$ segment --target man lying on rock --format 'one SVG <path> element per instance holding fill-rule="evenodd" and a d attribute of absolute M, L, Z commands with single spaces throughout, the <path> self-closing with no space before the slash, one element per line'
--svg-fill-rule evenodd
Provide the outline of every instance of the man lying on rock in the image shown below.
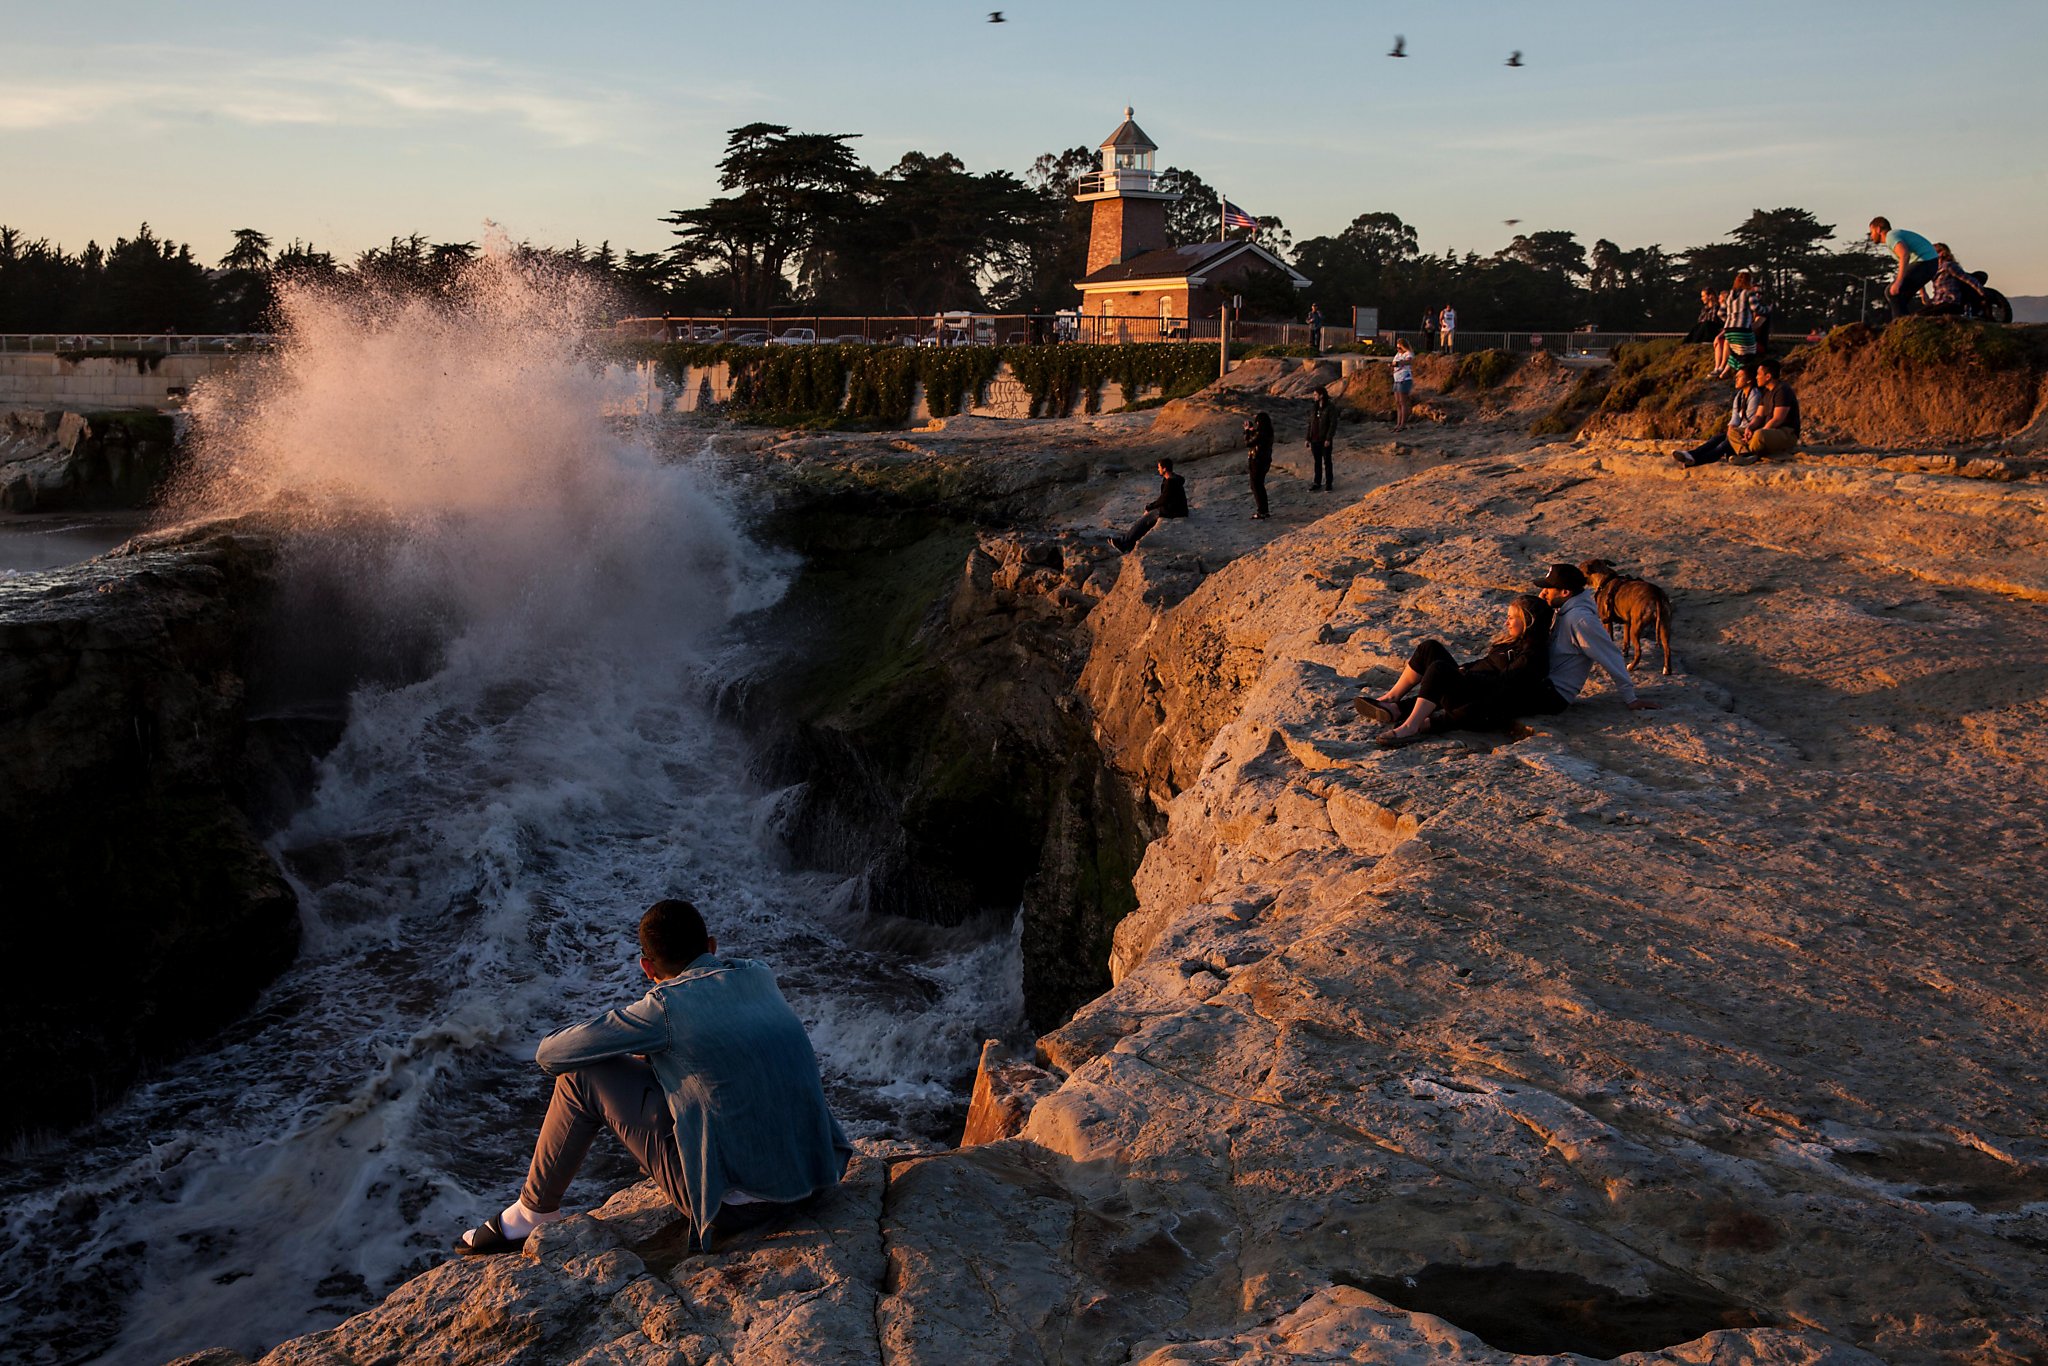
<path fill-rule="evenodd" d="M 545 1037 L 535 1059 L 556 1084 L 520 1196 L 510 1207 L 457 1240 L 456 1251 L 467 1256 L 516 1251 L 534 1229 L 561 1218 L 560 1201 L 597 1135 L 607 1128 L 618 1137 L 645 1173 L 690 1220 L 696 1244 L 709 1248 L 714 1234 L 731 1233 L 839 1182 L 851 1157 L 851 1145 L 828 1108 L 814 1052 L 805 1031 L 764 963 L 720 956 L 694 905 L 665 899 L 648 908 L 638 924 L 640 967 L 656 985 L 639 1001 Z"/>

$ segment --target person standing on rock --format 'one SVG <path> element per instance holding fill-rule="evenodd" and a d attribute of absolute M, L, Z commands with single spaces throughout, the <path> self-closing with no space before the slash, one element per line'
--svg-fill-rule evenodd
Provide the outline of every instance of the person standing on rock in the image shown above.
<path fill-rule="evenodd" d="M 1455 352 L 1455 335 L 1457 316 L 1455 308 L 1446 304 L 1439 315 L 1440 349 L 1448 354 Z"/>
<path fill-rule="evenodd" d="M 1428 352 L 1433 348 L 1436 339 L 1439 315 L 1435 308 L 1427 308 L 1423 316 L 1421 328 L 1420 345 L 1423 351 Z"/>
<path fill-rule="evenodd" d="M 816 1058 L 802 1023 L 784 999 L 769 968 L 754 960 L 720 957 L 697 909 L 685 900 L 663 900 L 650 907 L 638 923 L 639 965 L 654 985 L 639 1001 L 545 1037 L 535 1059 L 556 1084 L 520 1196 L 510 1207 L 461 1237 L 454 1249 L 463 1256 L 516 1252 L 535 1229 L 561 1218 L 560 1201 L 599 1132 L 609 1129 L 689 1221 L 699 1246 L 838 1183 L 852 1155 L 851 1145 L 826 1103 Z"/>
<path fill-rule="evenodd" d="M 1413 384 L 1414 354 L 1405 340 L 1397 341 L 1391 364 L 1391 381 L 1395 399 L 1396 411 L 1395 431 L 1404 430 L 1409 417 Z"/>
<path fill-rule="evenodd" d="M 1588 591 L 1586 576 L 1575 564 L 1551 564 L 1547 576 L 1536 586 L 1541 599 L 1553 609 L 1549 650 L 1549 684 L 1556 698 L 1552 713 L 1564 711 L 1579 695 L 1594 665 L 1606 673 L 1630 710 L 1655 710 L 1659 704 L 1638 697 L 1620 650 L 1606 628 Z"/>
<path fill-rule="evenodd" d="M 1156 466 L 1161 482 L 1158 497 L 1146 505 L 1146 512 L 1125 534 L 1111 538 L 1118 551 L 1129 553 L 1143 537 L 1156 527 L 1160 520 L 1185 518 L 1188 514 L 1184 478 L 1175 473 L 1172 459 L 1160 458 Z"/>
<path fill-rule="evenodd" d="M 1307 441 L 1312 455 L 1313 475 L 1311 490 L 1316 491 L 1334 491 L 1333 454 L 1335 411 L 1324 388 L 1319 386 L 1314 392 L 1307 430 Z"/>
<path fill-rule="evenodd" d="M 1244 428 L 1248 459 L 1248 477 L 1255 505 L 1252 519 L 1261 520 L 1268 518 L 1268 505 L 1265 481 L 1271 467 L 1274 435 L 1270 416 L 1263 410 L 1245 421 Z"/>

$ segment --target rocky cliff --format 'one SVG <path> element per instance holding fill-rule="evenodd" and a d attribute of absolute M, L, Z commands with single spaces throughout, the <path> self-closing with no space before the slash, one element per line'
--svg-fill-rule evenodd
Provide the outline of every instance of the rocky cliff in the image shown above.
<path fill-rule="evenodd" d="M 147 507 L 175 470 L 179 450 L 173 419 L 154 411 L 79 412 L 0 410 L 0 510 L 18 512 L 75 511 L 89 509 L 138 509 Z"/>
<path fill-rule="evenodd" d="M 645 1186 L 551 1230 L 518 1258 L 436 1269 L 371 1313 L 274 1351 L 266 1362 L 1498 1362 L 1513 1356 L 1691 1363 L 2040 1360 L 2048 1349 L 2048 1137 L 2037 1101 L 2048 1066 L 2038 981 L 2048 643 L 2045 486 L 1806 462 L 1680 472 L 1662 454 L 1433 423 L 1395 443 L 1370 424 L 1343 431 L 1336 496 L 1306 491 L 1298 449 L 1300 373 L 1222 399 L 1270 406 L 1283 420 L 1273 522 L 1249 523 L 1233 455 L 1192 465 L 1193 515 L 1117 561 L 1091 547 L 1151 493 L 1135 471 L 1046 494 L 1038 529 L 974 539 L 960 602 L 1000 604 L 1019 630 L 1057 630 L 1073 701 L 1108 767 L 1158 825 L 1106 962 L 1115 985 L 1037 1042 L 1037 1064 L 985 1056 L 976 1137 L 1015 1134 L 949 1152 L 869 1151 L 841 1193 L 705 1256 L 681 1257 Z M 1598 684 L 1565 716 L 1383 752 L 1347 706 L 1428 634 L 1475 654 L 1544 562 L 1597 555 L 1656 579 L 1677 602 L 1679 672 L 1646 688 L 1661 711 L 1628 713 Z"/>
<path fill-rule="evenodd" d="M 244 522 L 141 539 L 110 555 L 67 570 L 0 580 L 0 866 L 5 868 L 4 921 L 11 951 L 0 1007 L 0 1061 L 11 1080 L 0 1136 L 59 1128 L 90 1113 L 150 1063 L 173 1055 L 238 1015 L 296 950 L 298 926 L 294 896 L 258 843 L 247 813 L 247 668 L 271 592 L 275 542 L 260 527 Z"/>

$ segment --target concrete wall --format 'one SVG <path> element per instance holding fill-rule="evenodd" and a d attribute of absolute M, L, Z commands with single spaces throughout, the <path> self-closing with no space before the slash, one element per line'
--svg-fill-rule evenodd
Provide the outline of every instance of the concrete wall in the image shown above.
<path fill-rule="evenodd" d="M 233 368 L 246 357 L 220 354 L 151 356 L 139 359 L 127 357 L 95 357 L 72 360 L 53 354 L 0 354 L 0 406 L 70 410 L 121 408 L 160 408 L 168 405 L 174 389 L 186 390 L 198 380 Z"/>
<path fill-rule="evenodd" d="M 732 399 L 734 387 L 729 367 L 724 363 L 686 369 L 680 384 L 670 388 L 653 362 L 643 362 L 634 368 L 629 391 L 638 396 L 635 411 L 710 412 Z M 966 411 L 972 416 L 1007 419 L 1030 418 L 1030 394 L 1008 364 L 1001 365 L 982 402 L 970 405 Z M 1111 380 L 1102 386 L 1101 412 L 1115 412 L 1127 403 L 1155 396 L 1160 391 L 1154 386 L 1140 386 L 1136 394 L 1127 398 L 1121 385 Z M 919 425 L 932 419 L 921 384 L 913 390 L 910 423 Z"/>

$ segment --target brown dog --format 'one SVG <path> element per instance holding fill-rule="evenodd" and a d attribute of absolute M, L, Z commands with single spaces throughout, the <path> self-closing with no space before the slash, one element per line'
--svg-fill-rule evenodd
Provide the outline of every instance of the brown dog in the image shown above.
<path fill-rule="evenodd" d="M 1660 587 L 1642 579 L 1620 574 L 1609 561 L 1593 558 L 1580 566 L 1591 588 L 1598 613 L 1611 634 L 1618 623 L 1623 629 L 1623 648 L 1629 653 L 1628 664 L 1633 669 L 1640 661 L 1644 640 L 1653 629 L 1663 655 L 1663 673 L 1667 675 L 1675 671 L 1670 632 L 1672 608 L 1668 595 Z"/>

